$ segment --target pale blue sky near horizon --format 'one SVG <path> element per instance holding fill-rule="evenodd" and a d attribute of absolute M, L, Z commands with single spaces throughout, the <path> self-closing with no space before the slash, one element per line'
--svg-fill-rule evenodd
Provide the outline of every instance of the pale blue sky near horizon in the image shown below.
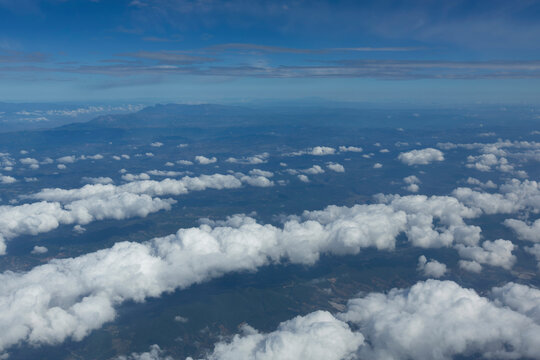
<path fill-rule="evenodd" d="M 130 101 L 135 100 L 193 102 L 238 102 L 265 99 L 291 100 L 314 97 L 331 100 L 366 102 L 450 103 L 498 103 L 537 104 L 540 85 L 540 1 L 273 1 L 151 0 L 26 0 L 18 1 L 0 0 L 0 101 Z"/>

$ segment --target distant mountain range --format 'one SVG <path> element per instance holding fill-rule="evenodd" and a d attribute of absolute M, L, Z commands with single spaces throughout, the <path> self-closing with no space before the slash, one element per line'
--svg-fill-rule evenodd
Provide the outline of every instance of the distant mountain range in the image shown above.
<path fill-rule="evenodd" d="M 124 114 L 142 110 L 143 104 L 84 104 L 62 103 L 14 103 L 0 102 L 0 133 L 27 130 L 49 129 L 67 124 L 79 122 L 85 122 L 94 118 L 99 115 L 112 114 Z"/>
<path fill-rule="evenodd" d="M 75 124 L 69 126 L 83 127 L 140 128 L 162 128 L 191 127 L 210 126 L 214 127 L 218 126 L 245 125 L 257 122 L 256 117 L 260 115 L 262 111 L 238 106 L 234 106 L 211 104 L 192 105 L 178 104 L 160 104 L 147 107 L 137 112 L 128 114 L 116 114 L 99 116 L 84 124 Z"/>
<path fill-rule="evenodd" d="M 44 146 L 51 142 L 59 144 L 114 141 L 128 141 L 132 138 L 150 138 L 158 136 L 198 139 L 216 137 L 253 135 L 257 134 L 290 133 L 307 130 L 328 132 L 338 128 L 355 128 L 397 130 L 406 129 L 417 129 L 421 130 L 453 128 L 474 129 L 481 132 L 484 125 L 494 127 L 508 124 L 508 118 L 512 117 L 514 129 L 520 126 L 529 126 L 537 122 L 536 113 L 525 107 L 506 108 L 483 106 L 474 106 L 451 109 L 439 109 L 435 107 L 414 109 L 389 107 L 334 107 L 323 104 L 319 107 L 312 105 L 275 105 L 260 107 L 208 104 L 191 105 L 183 104 L 159 104 L 131 112 L 115 113 L 98 116 L 83 122 L 80 117 L 71 117 L 79 121 L 54 127 L 37 129 L 33 127 L 22 129 L 8 126 L 0 120 L 0 144 L 4 144 L 6 149 L 14 144 L 19 147 L 34 146 L 40 143 Z M 78 109 L 86 117 L 91 111 L 80 110 L 85 108 Z M 64 116 L 63 123 L 70 118 Z M 121 108 L 113 108 L 118 112 Z"/>

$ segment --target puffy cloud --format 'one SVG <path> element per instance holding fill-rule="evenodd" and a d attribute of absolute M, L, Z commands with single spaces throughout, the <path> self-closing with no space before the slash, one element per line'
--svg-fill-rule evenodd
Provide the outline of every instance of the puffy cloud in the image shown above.
<path fill-rule="evenodd" d="M 477 170 L 485 172 L 490 171 L 494 168 L 502 172 L 514 172 L 514 166 L 509 163 L 505 157 L 498 157 L 497 155 L 490 153 L 477 156 L 468 156 L 466 166 Z M 517 172 L 515 173 L 522 176 L 520 177 L 526 177 L 526 173 L 522 172 Z"/>
<path fill-rule="evenodd" d="M 58 157 L 56 161 L 60 163 L 73 163 L 77 160 L 76 156 L 70 155 L 72 156 L 64 156 L 59 158 Z"/>
<path fill-rule="evenodd" d="M 286 169 L 285 172 L 291 175 L 297 175 L 299 171 L 294 169 Z"/>
<path fill-rule="evenodd" d="M 286 155 L 293 156 L 310 155 L 319 156 L 332 155 L 336 153 L 336 149 L 331 147 L 323 146 L 314 146 L 316 147 L 306 149 L 306 150 L 299 151 L 288 154 Z"/>
<path fill-rule="evenodd" d="M 420 183 L 420 181 L 418 177 L 414 175 L 409 175 L 411 176 L 408 176 L 403 179 L 406 184 L 416 184 Z"/>
<path fill-rule="evenodd" d="M 174 317 L 174 321 L 182 323 L 186 323 L 190 320 L 188 318 L 178 315 Z"/>
<path fill-rule="evenodd" d="M 5 241 L 21 235 L 35 235 L 53 230 L 63 224 L 86 224 L 96 220 L 111 219 L 124 219 L 136 216 L 144 217 L 151 213 L 164 209 L 168 210 L 175 201 L 171 199 L 165 199 L 153 198 L 145 194 L 118 193 L 120 194 L 111 194 L 105 198 L 97 197 L 92 197 L 76 200 L 63 205 L 58 202 L 48 202 L 44 201 L 14 206 L 0 206 L 0 253 L 5 254 Z"/>
<path fill-rule="evenodd" d="M 146 172 L 148 175 L 166 177 L 174 177 L 181 176 L 186 174 L 186 172 L 172 171 L 154 170 L 150 170 Z"/>
<path fill-rule="evenodd" d="M 29 198 L 41 200 L 67 202 L 97 196 L 105 198 L 110 195 L 120 193 L 146 194 L 151 196 L 178 195 L 186 194 L 191 191 L 200 191 L 209 188 L 221 190 L 222 189 L 238 188 L 242 186 L 242 182 L 232 175 L 212 174 L 214 175 L 203 175 L 196 177 L 192 177 L 186 176 L 180 179 L 173 179 L 167 178 L 160 181 L 150 180 L 144 180 L 131 182 L 118 186 L 110 184 L 104 185 L 100 184 L 86 185 L 80 188 L 67 190 L 65 189 L 54 188 L 44 189 L 39 192 L 29 196 Z"/>
<path fill-rule="evenodd" d="M 494 132 L 486 132 L 478 134 L 479 137 L 489 137 L 496 136 L 496 133 Z"/>
<path fill-rule="evenodd" d="M 486 154 L 490 153 L 501 156 L 506 156 L 509 149 L 526 149 L 531 150 L 540 149 L 540 142 L 528 141 L 522 141 L 500 140 L 493 143 L 475 143 L 465 144 L 443 143 L 438 143 L 437 147 L 448 150 L 453 149 L 460 148 L 469 149 L 467 150 L 478 149 L 482 153 Z"/>
<path fill-rule="evenodd" d="M 192 162 L 188 160 L 180 160 L 176 161 L 177 164 L 184 165 L 193 165 L 193 162 Z"/>
<path fill-rule="evenodd" d="M 364 297 L 349 301 L 348 310 L 337 317 L 343 320 L 353 322 L 368 341 L 359 350 L 359 358 L 380 359 L 451 359 L 457 355 L 493 358 L 536 358 L 540 352 L 540 344 L 537 340 L 540 335 L 540 327 L 534 320 L 519 312 L 506 307 L 499 306 L 498 302 L 479 296 L 475 291 L 463 288 L 451 281 L 428 280 L 418 283 L 409 289 L 393 289 L 388 294 L 372 293 Z"/>
<path fill-rule="evenodd" d="M 373 168 L 378 169 L 383 167 L 384 166 L 380 163 L 375 163 L 373 166 Z"/>
<path fill-rule="evenodd" d="M 321 252 L 354 253 L 367 246 L 382 248 L 392 247 L 399 228 L 398 224 L 404 221 L 402 214 L 395 214 L 383 204 L 342 210 L 342 215 L 334 220 L 333 208 L 327 212 L 305 213 L 306 221 L 289 220 L 282 229 L 267 225 L 259 225 L 252 219 L 240 216 L 229 219 L 224 226 L 202 225 L 198 228 L 182 229 L 173 235 L 154 239 L 146 243 L 124 242 L 116 244 L 111 248 L 69 259 L 55 260 L 48 264 L 36 267 L 26 273 L 4 273 L 0 275 L 3 285 L 0 291 L 0 324 L 6 331 L 0 337 L 0 350 L 22 341 L 32 344 L 56 344 L 67 338 L 79 340 L 115 316 L 114 307 L 127 300 L 141 301 L 150 296 L 158 296 L 163 292 L 185 287 L 232 271 L 253 270 L 270 262 L 279 262 L 285 259 L 295 263 L 312 264 L 319 258 Z"/>
<path fill-rule="evenodd" d="M 32 251 L 31 252 L 31 253 L 36 255 L 43 254 L 49 251 L 48 250 L 46 247 L 42 246 L 34 246 Z"/>
<path fill-rule="evenodd" d="M 407 190 L 407 191 L 415 193 L 419 191 L 419 185 L 417 184 L 410 184 L 407 186 L 403 188 Z"/>
<path fill-rule="evenodd" d="M 65 223 L 77 223 L 83 225 L 94 221 L 108 219 L 122 220 L 133 217 L 145 217 L 149 214 L 162 210 L 170 210 L 172 204 L 176 203 L 176 200 L 168 199 L 153 198 L 145 194 L 120 193 L 107 198 L 103 198 L 93 197 L 74 201 L 63 206 L 68 212 L 70 216 Z"/>
<path fill-rule="evenodd" d="M 0 315 L 0 326 L 6 330 L 0 337 L 0 350 L 22 341 L 37 344 L 56 344 L 68 338 L 78 340 L 115 317 L 115 307 L 127 300 L 139 301 L 236 271 L 254 270 L 270 263 L 288 262 L 310 265 L 315 263 L 323 252 L 338 255 L 358 253 L 363 248 L 372 247 L 382 250 L 394 250 L 397 235 L 404 232 L 413 244 L 428 245 L 445 245 L 452 239 L 461 240 L 463 216 L 471 215 L 454 198 L 415 196 L 405 197 L 389 196 L 382 199 L 387 203 L 346 207 L 331 206 L 319 211 L 306 211 L 300 216 L 292 216 L 280 227 L 258 224 L 254 219 L 239 215 L 220 222 L 208 222 L 196 228 L 181 229 L 175 234 L 141 243 L 131 242 L 117 243 L 111 248 L 69 259 L 58 259 L 24 273 L 7 272 L 0 275 Z M 83 224 L 95 218 L 117 218 L 127 216 L 144 216 L 138 197 L 130 203 L 133 193 L 119 193 L 130 206 L 113 206 L 103 203 L 112 197 L 108 192 L 102 203 L 88 204 L 87 193 L 115 187 L 111 185 L 87 185 L 81 189 L 45 192 L 41 196 L 55 196 L 72 201 L 64 207 L 57 203 L 40 203 L 21 205 L 32 208 L 38 206 L 46 209 L 34 209 L 35 217 L 28 217 L 29 211 L 20 211 L 21 219 L 15 223 L 26 225 L 26 232 L 42 232 L 75 219 Z M 158 189 L 138 184 L 125 184 L 136 189 L 144 189 L 155 194 Z M 6 216 L 0 216 L 2 227 L 14 224 L 6 221 Z M 428 243 L 423 237 L 426 231 L 432 232 Z M 35 222 L 43 219 L 42 228 L 36 229 Z M 53 211 L 58 212 L 59 216 L 50 216 Z M 438 224 L 435 230 L 434 217 Z M 430 213 L 431 219 L 424 219 Z"/>
<path fill-rule="evenodd" d="M 407 234 L 413 245 L 426 247 L 441 246 L 450 246 L 454 241 L 468 245 L 476 245 L 480 237 L 480 228 L 465 224 L 463 219 L 477 217 L 481 212 L 465 206 L 452 197 L 438 196 L 429 197 L 425 196 L 411 196 L 401 197 L 397 195 L 379 195 L 378 200 L 394 211 L 402 211 L 407 217 L 407 227 L 403 229 Z M 120 193 L 145 194 L 153 196 L 185 194 L 190 191 L 203 190 L 207 188 L 220 189 L 240 187 L 249 177 L 239 173 L 234 175 L 203 175 L 195 178 L 187 177 L 178 180 L 170 179 L 165 179 L 161 181 L 139 181 L 118 186 L 110 185 L 87 185 L 81 188 L 68 190 L 58 189 L 45 189 L 33 195 L 35 199 L 68 203 L 78 200 L 87 199 L 97 196 L 103 199 L 108 199 L 111 195 Z M 433 223 L 435 219 L 445 226 L 434 228 Z"/>
<path fill-rule="evenodd" d="M 525 250 L 535 257 L 538 262 L 538 266 L 540 269 L 540 244 L 535 244 L 531 247 L 525 247 Z"/>
<path fill-rule="evenodd" d="M 451 193 L 463 203 L 471 207 L 479 208 L 487 214 L 512 213 L 522 210 L 527 210 L 536 213 L 540 212 L 540 184 L 535 181 L 524 180 L 523 182 L 513 179 L 499 187 L 499 193 L 491 193 L 475 191 L 469 188 L 458 188 Z"/>
<path fill-rule="evenodd" d="M 409 240 L 415 246 L 428 248 L 429 247 L 436 247 L 451 246 L 454 242 L 469 245 L 476 245 L 480 239 L 481 230 L 478 226 L 468 225 L 464 222 L 464 219 L 477 217 L 482 213 L 478 210 L 469 208 L 462 204 L 456 198 L 445 196 L 433 196 L 429 197 L 422 195 L 398 196 L 400 195 L 378 195 L 377 197 L 380 202 L 387 204 L 396 211 L 402 211 L 406 214 L 407 220 L 407 225 L 404 230 Z M 438 222 L 444 227 L 434 227 L 434 221 Z"/>
<path fill-rule="evenodd" d="M 470 168 L 474 168 L 480 171 L 490 171 L 492 166 L 499 164 L 499 160 L 494 154 L 484 154 L 479 156 L 469 156 L 467 159 L 468 164 L 466 166 Z M 506 161 L 506 165 L 508 161 L 504 158 L 501 158 Z"/>
<path fill-rule="evenodd" d="M 92 184 L 112 184 L 114 181 L 109 177 L 83 177 L 82 180 L 84 182 Z"/>
<path fill-rule="evenodd" d="M 204 156 L 195 156 L 195 160 L 200 164 L 204 165 L 211 164 L 217 162 L 217 158 L 215 157 L 208 158 Z"/>
<path fill-rule="evenodd" d="M 36 203 L 19 205 L 17 206 L 0 206 L 0 241 L 0 253 L 5 253 L 5 247 L 4 240 L 23 234 L 28 234 L 35 235 L 39 233 L 46 232 L 58 227 L 59 221 L 65 218 L 65 214 L 59 203 L 38 202 Z"/>
<path fill-rule="evenodd" d="M 419 257 L 417 269 L 422 272 L 424 276 L 428 277 L 439 278 L 443 276 L 446 273 L 447 269 L 446 265 L 435 260 L 431 260 L 428 262 L 426 257 L 423 255 Z"/>
<path fill-rule="evenodd" d="M 15 159 L 12 158 L 9 153 L 0 153 L 0 166 L 4 168 L 5 171 L 10 171 L 15 164 Z"/>
<path fill-rule="evenodd" d="M 243 175 L 238 178 L 242 181 L 252 186 L 259 187 L 270 187 L 274 186 L 274 182 L 268 179 L 267 177 L 263 176 L 256 176 L 258 175 L 252 176 L 247 176 Z"/>
<path fill-rule="evenodd" d="M 488 181 L 484 183 L 477 179 L 476 178 L 468 177 L 466 182 L 471 185 L 475 185 L 481 187 L 479 188 L 484 188 L 493 189 L 497 188 L 497 186 L 493 181 L 489 180 Z"/>
<path fill-rule="evenodd" d="M 339 151 L 342 152 L 361 152 L 364 150 L 360 147 L 350 146 L 339 146 Z"/>
<path fill-rule="evenodd" d="M 164 144 L 161 142 L 152 142 L 150 145 L 150 146 L 155 147 L 162 147 Z"/>
<path fill-rule="evenodd" d="M 491 358 L 537 358 L 540 350 L 540 345 L 537 340 L 540 333 L 537 316 L 538 290 L 525 286 L 511 283 L 492 290 L 493 299 L 480 296 L 473 290 L 463 288 L 451 281 L 426 280 L 406 289 L 393 289 L 386 294 L 374 293 L 348 301 L 347 311 L 333 315 L 321 310 L 283 322 L 271 333 L 261 333 L 248 326 L 242 328 L 243 334 L 235 335 L 230 342 L 218 342 L 214 349 L 205 359 L 209 360 L 222 359 L 376 359 L 396 360 L 400 359 L 441 360 L 451 359 L 457 356 Z M 519 301 L 519 296 L 523 296 L 526 301 Z"/>
<path fill-rule="evenodd" d="M 130 156 L 125 154 L 123 154 L 119 156 L 117 155 L 112 155 L 113 159 L 118 161 L 124 159 L 130 159 Z"/>
<path fill-rule="evenodd" d="M 151 179 L 150 178 L 150 176 L 146 173 L 134 174 L 126 173 L 121 176 L 121 177 L 123 180 L 128 181 L 147 180 Z"/>
<path fill-rule="evenodd" d="M 504 222 L 505 225 L 513 230 L 517 235 L 519 239 L 535 242 L 540 242 L 540 219 L 538 219 L 530 225 L 523 221 L 514 219 L 506 219 Z"/>
<path fill-rule="evenodd" d="M 63 164 L 58 164 L 57 167 L 58 169 L 63 170 L 67 168 L 67 166 Z"/>
<path fill-rule="evenodd" d="M 73 227 L 73 231 L 78 234 L 81 234 L 85 232 L 86 230 L 85 228 L 78 224 Z"/>
<path fill-rule="evenodd" d="M 515 249 L 515 245 L 511 241 L 500 239 L 493 241 L 484 241 L 481 246 L 465 246 L 462 244 L 457 244 L 456 247 L 461 257 L 475 262 L 479 264 L 487 264 L 493 266 L 499 266 L 507 269 L 511 269 L 517 258 L 511 253 Z"/>
<path fill-rule="evenodd" d="M 480 152 L 485 153 L 491 153 L 503 156 L 507 153 L 504 149 L 514 148 L 523 149 L 536 149 L 540 148 L 540 142 L 528 141 L 517 141 L 503 140 L 499 140 L 494 143 L 476 143 L 466 144 L 442 143 L 438 143 L 437 147 L 448 150 L 457 148 L 472 149 L 479 149 Z"/>
<path fill-rule="evenodd" d="M 459 263 L 460 268 L 466 271 L 472 272 L 475 273 L 479 273 L 482 271 L 482 267 L 478 262 L 474 261 L 471 261 L 461 260 L 457 263 Z"/>
<path fill-rule="evenodd" d="M 308 183 L 310 181 L 308 177 L 305 175 L 301 174 L 297 176 L 299 180 L 305 183 Z"/>
<path fill-rule="evenodd" d="M 1 273 L 0 304 L 0 327 L 7 330 L 0 337 L 0 348 L 4 349 L 21 341 L 33 344 L 54 344 L 69 338 L 79 340 L 115 317 L 115 307 L 127 300 L 139 301 L 236 271 L 253 270 L 270 263 L 290 262 L 309 265 L 315 263 L 323 252 L 338 255 L 357 253 L 368 246 L 387 251 L 395 248 L 397 235 L 404 233 L 413 246 L 436 247 L 460 244 L 475 259 L 489 263 L 508 264 L 500 254 L 497 242 L 485 242 L 480 250 L 473 249 L 480 239 L 480 228 L 465 224 L 464 219 L 478 217 L 482 212 L 478 209 L 465 206 L 452 196 L 420 196 L 378 195 L 378 204 L 347 207 L 330 206 L 321 211 L 306 211 L 300 216 L 289 217 L 281 227 L 258 224 L 254 219 L 244 216 L 235 216 L 221 222 L 208 222 L 196 228 L 181 229 L 175 234 L 141 243 L 127 242 L 117 243 L 111 248 L 70 259 L 55 260 L 24 273 Z M 188 191 L 240 187 L 242 182 L 240 173 L 235 175 L 205 175 L 195 178 L 138 181 L 118 186 L 101 184 L 87 185 L 78 189 L 45 189 L 32 196 L 36 199 L 54 201 L 20 205 L 16 207 L 0 207 L 0 211 L 17 211 L 21 214 L 14 223 L 11 216 L 0 216 L 0 232 L 8 237 L 23 233 L 35 234 L 56 228 L 61 222 L 84 224 L 99 218 L 121 218 L 125 216 L 145 216 L 138 201 L 155 201 L 152 196 L 184 194 Z M 118 197 L 118 205 L 108 203 L 114 196 Z"/>
<path fill-rule="evenodd" d="M 327 155 L 331 155 L 335 153 L 335 149 L 330 147 L 322 146 L 317 146 L 313 148 L 308 152 L 308 153 L 312 155 L 320 156 Z"/>
<path fill-rule="evenodd" d="M 514 199 L 506 197 L 502 194 L 498 193 L 488 193 L 475 191 L 469 188 L 457 188 L 452 193 L 455 197 L 465 204 L 469 206 L 478 208 L 488 214 L 507 213 L 512 213 L 522 209 L 522 204 Z"/>
<path fill-rule="evenodd" d="M 324 173 L 325 171 L 318 165 L 313 165 L 312 167 L 307 169 L 301 170 L 300 171 L 304 173 L 313 175 L 318 174 Z"/>
<path fill-rule="evenodd" d="M 201 191 L 208 188 L 220 190 L 225 189 L 240 188 L 243 182 L 253 186 L 272 186 L 273 182 L 263 177 L 246 176 L 242 174 L 237 174 L 240 179 L 232 175 L 213 174 L 196 177 L 184 177 L 180 179 L 165 179 L 161 181 L 148 180 L 131 182 L 118 186 L 111 184 L 89 184 L 80 188 L 70 189 L 48 188 L 27 197 L 28 198 L 42 201 L 14 206 L 0 206 L 0 254 L 5 254 L 6 246 L 4 242 L 20 235 L 35 235 L 53 230 L 62 225 L 76 224 L 84 225 L 97 220 L 112 219 L 120 220 L 132 217 L 144 217 L 151 213 L 163 210 L 169 210 L 176 201 L 171 199 L 161 199 L 156 196 L 175 195 L 182 195 L 194 191 Z"/>
<path fill-rule="evenodd" d="M 15 177 L 0 174 L 0 184 L 8 184 L 15 183 L 17 181 Z"/>
<path fill-rule="evenodd" d="M 94 160 L 100 160 L 104 158 L 101 154 L 98 154 L 94 155 L 82 155 L 77 159 L 80 160 L 85 160 L 89 159 Z"/>
<path fill-rule="evenodd" d="M 527 161 L 531 160 L 538 161 L 540 158 L 540 143 L 536 142 L 500 140 L 494 143 L 479 143 L 465 144 L 439 143 L 437 146 L 443 149 L 449 149 L 462 148 L 471 150 L 476 148 L 481 154 L 477 156 L 469 156 L 467 159 L 467 167 L 476 169 L 480 171 L 490 171 L 494 169 L 504 172 L 510 172 L 519 177 L 525 178 L 528 174 L 522 170 L 516 171 L 513 165 L 509 163 L 508 158 L 512 157 L 522 161 Z M 519 148 L 522 151 L 514 151 Z"/>
<path fill-rule="evenodd" d="M 344 166 L 338 163 L 337 163 L 330 162 L 326 164 L 327 168 L 335 172 L 342 173 L 346 172 Z"/>
<path fill-rule="evenodd" d="M 443 161 L 444 157 L 443 153 L 439 150 L 432 148 L 427 148 L 419 150 L 414 150 L 407 152 L 403 152 L 399 154 L 398 159 L 405 164 L 410 165 L 424 165 L 429 164 L 435 161 Z"/>
<path fill-rule="evenodd" d="M 336 318 L 327 311 L 317 311 L 304 316 L 300 316 L 281 323 L 275 331 L 267 334 L 261 333 L 248 326 L 243 326 L 244 335 L 237 335 L 228 343 L 224 342 L 218 343 L 211 354 L 207 358 L 208 360 L 267 359 L 306 359 L 337 360 L 353 358 L 359 346 L 363 345 L 364 337 L 360 333 L 352 331 L 347 323 Z"/>
<path fill-rule="evenodd" d="M 226 162 L 233 163 L 244 164 L 255 165 L 259 164 L 266 163 L 268 158 L 269 158 L 269 154 L 266 152 L 264 153 L 252 156 L 239 158 L 229 157 L 226 161 Z"/>
<path fill-rule="evenodd" d="M 261 176 L 269 178 L 274 176 L 275 175 L 271 172 L 258 169 L 253 169 L 249 171 L 249 174 L 253 176 Z"/>
<path fill-rule="evenodd" d="M 518 284 L 512 282 L 500 287 L 496 287 L 492 289 L 491 293 L 496 302 L 502 305 L 507 306 L 513 310 L 533 319 L 538 324 L 540 324 L 540 290 L 526 285 Z"/>
<path fill-rule="evenodd" d="M 411 175 L 404 178 L 403 181 L 407 184 L 409 184 L 404 188 L 408 191 L 416 193 L 419 189 L 419 185 L 420 181 L 415 175 Z"/>
<path fill-rule="evenodd" d="M 35 166 L 36 164 L 38 169 L 39 167 L 39 162 L 38 160 L 33 158 L 27 157 L 28 158 L 23 158 L 19 160 L 20 163 L 24 165 Z"/>

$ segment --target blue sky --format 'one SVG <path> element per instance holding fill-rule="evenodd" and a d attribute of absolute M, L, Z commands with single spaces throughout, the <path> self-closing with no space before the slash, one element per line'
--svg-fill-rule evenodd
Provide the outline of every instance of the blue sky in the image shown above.
<path fill-rule="evenodd" d="M 97 0 L 0 0 L 0 101 L 122 101 L 237 102 L 261 99 L 289 99 L 315 97 L 333 100 L 378 102 L 443 102 L 533 103 L 538 102 L 540 66 L 540 1 L 267 1 Z"/>

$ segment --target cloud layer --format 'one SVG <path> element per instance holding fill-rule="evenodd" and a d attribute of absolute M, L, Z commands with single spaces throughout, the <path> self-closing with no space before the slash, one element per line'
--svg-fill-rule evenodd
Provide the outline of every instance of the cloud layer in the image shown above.
<path fill-rule="evenodd" d="M 5 242 L 20 235 L 35 235 L 53 230 L 64 224 L 73 224 L 84 225 L 97 220 L 112 219 L 119 220 L 134 217 L 144 217 L 151 213 L 163 210 L 169 210 L 176 201 L 172 199 L 163 199 L 158 196 L 174 196 L 183 195 L 193 191 L 202 191 L 208 189 L 214 189 L 218 190 L 239 188 L 244 184 L 262 187 L 272 186 L 273 182 L 261 175 L 247 176 L 241 173 L 233 175 L 212 174 L 195 177 L 184 177 L 180 179 L 173 179 L 167 178 L 161 181 L 149 180 L 133 181 L 122 185 L 104 184 L 100 183 L 88 184 L 80 188 L 72 189 L 48 188 L 28 196 L 29 199 L 38 200 L 37 202 L 13 206 L 12 205 L 0 206 L 0 254 L 5 254 L 6 246 Z"/>
<path fill-rule="evenodd" d="M 426 148 L 419 150 L 412 150 L 408 152 L 403 152 L 398 155 L 398 159 L 405 164 L 410 165 L 425 165 L 437 161 L 443 161 L 444 157 L 443 153 L 439 150 L 432 148 Z"/>
<path fill-rule="evenodd" d="M 176 234 L 142 243 L 120 242 L 109 248 L 70 259 L 55 260 L 24 273 L 7 272 L 0 275 L 3 286 L 0 290 L 0 326 L 6 330 L 0 337 L 0 350 L 22 341 L 32 344 L 57 344 L 68 338 L 79 340 L 115 317 L 115 308 L 125 300 L 139 301 L 214 278 L 230 272 L 252 270 L 271 263 L 289 262 L 310 265 L 315 263 L 322 253 L 340 255 L 358 253 L 362 248 L 373 247 L 382 250 L 393 250 L 398 234 L 404 232 L 414 246 L 446 246 L 454 242 L 470 244 L 471 240 L 462 236 L 466 233 L 477 234 L 477 229 L 464 224 L 462 218 L 476 215 L 452 198 L 416 196 L 403 197 L 390 196 L 383 199 L 386 203 L 348 207 L 331 206 L 321 211 L 306 211 L 300 216 L 291 217 L 280 227 L 259 224 L 252 218 L 240 215 L 218 222 L 209 221 L 197 228 L 180 229 Z M 63 200 L 85 201 L 84 195 L 93 187 L 100 189 L 111 185 L 100 185 L 73 191 L 46 191 L 39 194 L 43 197 L 62 196 Z M 158 183 L 125 185 L 145 190 L 153 194 L 160 193 Z M 435 227 L 434 218 L 440 223 Z"/>
<path fill-rule="evenodd" d="M 217 343 L 212 353 L 207 356 L 207 360 L 226 359 L 298 359 L 302 358 L 319 359 L 401 359 L 440 360 L 451 359 L 458 355 L 486 358 L 508 359 L 513 358 L 537 358 L 540 353 L 540 344 L 537 340 L 540 335 L 538 312 L 539 290 L 523 285 L 510 283 L 500 288 L 494 288 L 489 297 L 482 297 L 473 290 L 464 288 L 451 281 L 426 280 L 406 289 L 393 289 L 386 293 L 372 293 L 349 301 L 346 311 L 333 315 L 327 312 L 318 311 L 283 322 L 274 332 L 262 333 L 244 325 L 244 334 L 234 336 L 231 340 Z"/>
<path fill-rule="evenodd" d="M 331 206 L 319 211 L 306 211 L 299 216 L 288 216 L 281 227 L 257 223 L 253 218 L 239 214 L 222 221 L 205 221 L 200 227 L 181 229 L 175 234 L 141 243 L 121 242 L 109 248 L 70 259 L 55 260 L 24 273 L 7 272 L 0 275 L 0 325 L 5 331 L 0 336 L 0 349 L 6 349 L 20 342 L 27 342 L 33 345 L 60 343 L 68 338 L 79 340 L 115 317 L 117 307 L 125 301 L 140 301 L 233 272 L 257 269 L 268 264 L 288 262 L 312 266 L 324 253 L 338 255 L 355 254 L 368 247 L 384 250 L 394 250 L 397 236 L 403 233 L 413 247 L 455 247 L 463 258 L 468 259 L 469 269 L 484 264 L 510 269 L 515 261 L 514 245 L 508 240 L 484 241 L 480 247 L 481 229 L 464 221 L 488 212 L 484 196 L 492 196 L 510 206 L 512 210 L 536 207 L 535 197 L 529 195 L 538 190 L 536 183 L 515 180 L 501 187 L 503 194 L 478 193 L 464 188 L 456 192 L 468 205 L 451 196 L 393 195 L 378 195 L 376 204 L 349 207 Z M 215 174 L 191 178 L 137 181 L 118 186 L 98 184 L 88 185 L 78 189 L 46 189 L 32 195 L 41 202 L 0 209 L 11 212 L 9 217 L 1 217 L 3 233 L 12 236 L 22 232 L 33 233 L 48 231 L 62 223 L 86 223 L 95 219 L 129 216 L 144 216 L 142 207 L 129 199 L 157 201 L 156 206 L 171 206 L 168 202 L 152 196 L 176 195 L 195 190 L 233 188 L 248 182 L 239 175 L 223 175 Z M 443 264 L 421 259 L 421 270 L 428 276 L 440 276 L 444 274 Z M 404 302 L 405 292 L 395 292 L 391 305 Z M 457 340 L 448 350 L 468 351 L 469 344 L 462 345 Z M 430 296 L 462 291 L 435 288 Z M 126 199 L 115 208 L 110 206 L 110 198 Z M 11 223 L 6 221 L 13 213 L 19 212 L 19 220 Z M 266 173 L 255 171 L 249 176 L 256 181 Z M 380 356 L 374 347 L 372 356 Z M 496 209 L 506 212 L 506 205 Z M 406 346 L 397 342 L 395 346 Z M 428 355 L 416 353 L 420 357 Z"/>

